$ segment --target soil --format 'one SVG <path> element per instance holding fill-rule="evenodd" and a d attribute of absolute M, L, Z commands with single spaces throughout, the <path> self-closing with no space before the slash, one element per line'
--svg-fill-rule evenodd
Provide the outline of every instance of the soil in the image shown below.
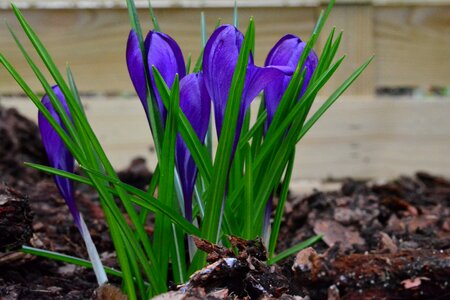
<path fill-rule="evenodd" d="M 196 241 L 199 247 L 208 253 L 211 264 L 192 276 L 190 282 L 158 299 L 416 299 L 450 299 L 450 180 L 421 172 L 411 177 L 403 177 L 381 184 L 348 179 L 343 182 L 341 189 L 333 192 L 318 191 L 306 196 L 291 195 L 286 207 L 286 215 L 282 225 L 278 250 L 281 251 L 314 235 L 321 234 L 324 238 L 311 248 L 306 249 L 274 266 L 267 266 L 265 250 L 258 241 L 244 241 L 230 236 L 232 244 L 239 250 L 237 254 L 200 240 Z M 87 257 L 81 238 L 70 217 L 69 212 L 50 177 L 23 165 L 23 161 L 47 164 L 36 126 L 13 109 L 0 108 L 0 268 L 0 299 L 90 299 L 96 288 L 95 276 L 90 270 L 32 256 L 16 251 L 23 243 L 80 257 Z M 77 202 L 104 262 L 108 266 L 117 267 L 113 248 L 96 194 L 80 185 L 77 189 Z M 152 173 L 145 168 L 145 159 L 135 159 L 128 169 L 119 173 L 122 179 L 142 189 L 150 179 Z M 118 281 L 111 284 L 119 286 Z"/>

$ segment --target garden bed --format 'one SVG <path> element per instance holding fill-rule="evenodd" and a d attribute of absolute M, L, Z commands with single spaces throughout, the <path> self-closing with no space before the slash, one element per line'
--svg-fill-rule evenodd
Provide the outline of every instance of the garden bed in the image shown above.
<path fill-rule="evenodd" d="M 315 299 L 444 299 L 450 295 L 450 180 L 420 172 L 412 177 L 401 177 L 385 183 L 362 182 L 351 179 L 343 181 L 341 189 L 333 192 L 317 191 L 307 196 L 291 195 L 280 234 L 279 252 L 316 234 L 323 234 L 323 239 L 311 248 L 270 268 L 264 264 L 264 254 L 257 244 L 234 240 L 241 252 L 237 255 L 213 245 L 204 245 L 213 263 L 205 273 L 197 273 L 181 291 L 171 293 L 167 299 L 189 295 L 190 299 L 206 298 L 217 299 L 238 297 L 295 299 L 291 296 Z M 22 117 L 14 109 L 0 109 L 0 225 L 2 249 L 0 256 L 0 299 L 89 299 L 97 287 L 94 273 L 83 268 L 34 257 L 13 250 L 25 242 L 33 246 L 80 257 L 87 257 L 81 237 L 74 224 L 64 201 L 60 197 L 51 177 L 24 166 L 24 161 L 46 164 L 46 160 L 36 125 Z M 95 193 L 80 185 L 77 189 L 77 200 L 105 265 L 117 267 L 112 243 Z M 142 188 L 152 175 L 145 167 L 145 161 L 138 159 L 126 170 L 120 173 L 121 178 Z M 147 228 L 149 233 L 153 230 L 150 224 Z M 119 284 L 111 276 L 112 284 Z"/>

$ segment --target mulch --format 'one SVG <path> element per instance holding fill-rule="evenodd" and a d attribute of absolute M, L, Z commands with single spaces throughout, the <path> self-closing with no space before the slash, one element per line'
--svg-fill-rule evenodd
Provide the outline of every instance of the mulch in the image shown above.
<path fill-rule="evenodd" d="M 278 252 L 286 249 L 314 235 L 324 235 L 320 242 L 273 266 L 265 264 L 265 250 L 258 241 L 244 241 L 234 237 L 229 237 L 239 251 L 235 253 L 201 240 L 196 241 L 199 247 L 209 253 L 211 264 L 192 276 L 189 282 L 159 299 L 425 299 L 450 299 L 450 180 L 420 171 L 413 176 L 407 176 L 383 183 L 366 182 L 349 179 L 343 181 L 341 189 L 331 192 L 316 191 L 306 196 L 290 195 L 280 234 Z M 90 299 L 97 287 L 94 274 L 90 270 L 25 254 L 14 250 L 24 244 L 81 257 L 87 257 L 81 238 L 73 223 L 66 205 L 59 195 L 51 177 L 23 165 L 23 161 L 47 164 L 36 125 L 22 116 L 16 110 L 0 108 L 0 299 Z M 77 186 L 77 204 L 85 219 L 104 262 L 108 266 L 117 267 L 112 243 L 95 192 L 83 186 Z M 151 173 L 145 166 L 145 160 L 139 157 L 131 163 L 129 168 L 118 173 L 123 180 L 142 188 L 150 181 Z M 113 280 L 111 284 L 119 286 L 119 282 Z"/>

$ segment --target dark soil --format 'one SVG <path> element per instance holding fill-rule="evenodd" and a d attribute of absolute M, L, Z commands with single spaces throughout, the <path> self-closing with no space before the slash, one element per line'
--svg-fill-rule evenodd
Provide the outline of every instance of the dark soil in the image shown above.
<path fill-rule="evenodd" d="M 208 252 L 212 264 L 193 276 L 188 283 L 164 299 L 232 299 L 236 298 L 271 299 L 450 299 L 450 180 L 418 172 L 414 177 L 402 177 L 384 184 L 375 184 L 350 180 L 345 181 L 339 191 L 325 193 L 318 191 L 305 197 L 292 197 L 286 207 L 287 213 L 281 229 L 279 252 L 316 234 L 323 234 L 323 239 L 312 248 L 307 249 L 275 266 L 266 266 L 264 250 L 257 241 L 249 242 L 231 238 L 239 253 L 235 254 L 222 248 L 197 241 L 198 246 Z M 0 252 L 0 293 L 0 299 L 90 299 L 96 287 L 95 275 L 89 270 L 16 252 L 23 243 L 80 257 L 87 257 L 81 238 L 73 223 L 65 203 L 60 197 L 51 177 L 23 165 L 24 161 L 47 164 L 36 125 L 22 117 L 15 110 L 0 108 Z M 95 193 L 84 187 L 78 187 L 77 201 L 105 264 L 115 268 L 115 257 L 111 241 Z M 142 188 L 151 179 L 151 173 L 146 169 L 144 160 L 138 158 L 120 175 L 121 179 Z"/>

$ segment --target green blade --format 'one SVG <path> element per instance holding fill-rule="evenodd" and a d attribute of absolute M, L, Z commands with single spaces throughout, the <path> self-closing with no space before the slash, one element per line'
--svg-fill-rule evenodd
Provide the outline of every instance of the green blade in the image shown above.
<path fill-rule="evenodd" d="M 319 236 L 315 236 L 310 238 L 305 241 L 298 244 L 282 252 L 271 259 L 269 259 L 268 264 L 271 265 L 276 263 L 300 251 L 301 250 L 311 246 L 316 243 L 323 238 L 320 234 Z"/>

